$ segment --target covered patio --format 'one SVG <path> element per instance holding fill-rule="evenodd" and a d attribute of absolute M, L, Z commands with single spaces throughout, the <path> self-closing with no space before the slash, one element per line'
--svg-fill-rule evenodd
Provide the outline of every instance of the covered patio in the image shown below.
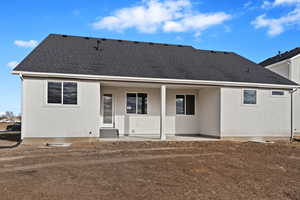
<path fill-rule="evenodd" d="M 100 138 L 108 138 L 118 136 L 122 140 L 132 139 L 161 140 L 177 140 L 211 139 L 220 137 L 220 87 L 192 85 L 161 84 L 157 83 L 141 83 L 108 81 L 101 81 L 100 86 L 101 101 L 100 122 Z"/>

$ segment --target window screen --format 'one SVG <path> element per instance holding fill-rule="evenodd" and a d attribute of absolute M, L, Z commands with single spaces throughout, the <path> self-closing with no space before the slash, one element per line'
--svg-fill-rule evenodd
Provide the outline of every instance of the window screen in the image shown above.
<path fill-rule="evenodd" d="M 77 83 L 73 82 L 63 82 L 63 104 L 70 104 L 74 105 L 75 104 L 76 106 L 77 102 Z"/>
<path fill-rule="evenodd" d="M 143 93 L 138 93 L 138 114 L 147 114 L 147 94 Z"/>
<path fill-rule="evenodd" d="M 186 115 L 194 115 L 195 113 L 195 96 L 193 95 L 186 95 Z"/>
<path fill-rule="evenodd" d="M 243 103 L 246 104 L 256 104 L 257 102 L 257 91 L 255 90 L 244 90 L 244 94 Z"/>
<path fill-rule="evenodd" d="M 48 82 L 48 89 L 47 102 L 50 104 L 61 104 L 62 102 L 62 86 L 61 82 Z"/>

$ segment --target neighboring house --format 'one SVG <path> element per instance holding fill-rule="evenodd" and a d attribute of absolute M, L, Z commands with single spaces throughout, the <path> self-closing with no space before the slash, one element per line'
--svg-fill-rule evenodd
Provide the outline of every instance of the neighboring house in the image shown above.
<path fill-rule="evenodd" d="M 228 52 L 201 50 L 189 46 L 118 40 L 51 34 L 43 41 L 11 72 L 20 75 L 22 82 L 22 138 L 47 137 L 97 137 L 117 132 L 121 135 L 138 136 L 159 136 L 164 139 L 169 135 L 205 135 L 218 138 L 229 137 L 251 137 L 256 136 L 289 137 L 291 133 L 291 96 L 289 92 L 300 86 L 295 83 L 252 62 L 232 52 Z"/>
<path fill-rule="evenodd" d="M 284 53 L 280 53 L 277 55 L 273 57 L 267 59 L 261 62 L 260 65 L 264 66 L 265 68 L 269 69 L 274 72 L 281 75 L 290 80 L 299 84 L 300 84 L 300 47 L 299 47 Z M 294 93 L 293 97 L 294 103 L 293 102 L 294 117 L 293 124 L 294 130 L 298 135 L 300 132 L 300 90 L 298 90 Z"/>

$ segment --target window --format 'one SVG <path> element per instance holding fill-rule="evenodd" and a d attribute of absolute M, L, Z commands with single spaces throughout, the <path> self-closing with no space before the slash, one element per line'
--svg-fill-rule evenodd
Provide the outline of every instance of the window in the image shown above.
<path fill-rule="evenodd" d="M 145 93 L 127 93 L 127 102 L 126 109 L 128 114 L 147 114 L 147 94 Z"/>
<path fill-rule="evenodd" d="M 61 82 L 48 82 L 48 103 L 49 103 L 61 104 L 62 100 L 61 102 L 61 97 L 62 91 Z"/>
<path fill-rule="evenodd" d="M 176 95 L 176 114 L 181 115 L 194 115 L 195 113 L 195 96 L 193 95 Z"/>
<path fill-rule="evenodd" d="M 272 91 L 272 96 L 284 96 L 284 91 Z"/>
<path fill-rule="evenodd" d="M 73 105 L 77 105 L 77 83 L 73 82 L 48 82 L 48 89 L 47 100 L 48 104 L 56 104 Z"/>
<path fill-rule="evenodd" d="M 243 104 L 257 104 L 257 91 L 255 90 L 251 90 L 247 89 L 243 91 Z"/>
<path fill-rule="evenodd" d="M 71 82 L 63 82 L 63 104 L 69 104 L 76 105 L 77 103 L 77 83 Z"/>

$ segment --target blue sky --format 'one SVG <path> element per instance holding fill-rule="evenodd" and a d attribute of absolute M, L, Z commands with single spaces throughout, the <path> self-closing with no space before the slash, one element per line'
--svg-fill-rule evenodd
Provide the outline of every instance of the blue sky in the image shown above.
<path fill-rule="evenodd" d="M 108 0 L 71 0 L 67 1 L 59 0 L 39 1 L 2 0 L 0 6 L 0 25 L 1 29 L 0 46 L 0 112 L 12 111 L 16 114 L 20 113 L 20 82 L 19 77 L 10 74 L 11 69 L 26 56 L 44 38 L 50 33 L 56 33 L 109 38 L 183 44 L 191 45 L 197 48 L 229 51 L 233 51 L 254 61 L 258 62 L 277 53 L 277 51 L 286 51 L 299 46 L 300 20 L 300 0 L 263 0 L 259 1 L 223 0 L 214 1 L 196 0 L 142 0 L 138 1 L 128 0 L 120 0 L 116 1 Z"/>

